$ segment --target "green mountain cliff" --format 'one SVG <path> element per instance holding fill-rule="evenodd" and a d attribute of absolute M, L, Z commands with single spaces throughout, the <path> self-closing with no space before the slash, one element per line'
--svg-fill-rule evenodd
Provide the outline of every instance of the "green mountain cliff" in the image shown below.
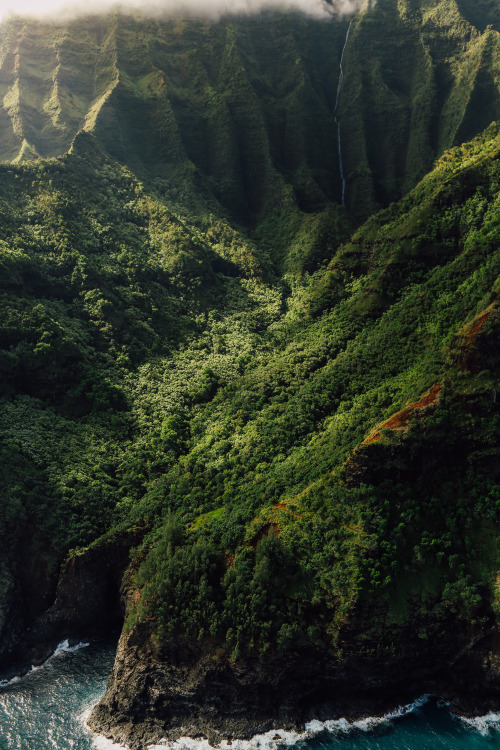
<path fill-rule="evenodd" d="M 218 739 L 350 710 L 339 699 L 363 673 L 369 695 L 386 686 L 385 702 L 398 692 L 403 675 L 413 674 L 412 688 L 448 695 L 464 712 L 499 697 L 498 663 L 500 462 L 499 453 L 500 131 L 500 65 L 497 3 L 447 0 L 377 0 L 353 17 L 343 61 L 344 77 L 336 112 L 340 65 L 350 19 L 314 20 L 288 12 L 219 20 L 148 20 L 116 14 L 59 25 L 12 19 L 0 30 L 0 118 L 0 447 L 3 463 L 0 520 L 0 663 L 5 669 L 52 640 L 125 621 L 115 672 L 91 723 L 109 736 L 139 746 L 186 730 Z M 336 119 L 339 125 L 347 201 L 342 196 Z M 233 718 L 246 700 L 247 721 Z M 203 709 L 212 699 L 221 704 L 215 713 Z M 467 703 L 465 685 L 478 688 Z"/>

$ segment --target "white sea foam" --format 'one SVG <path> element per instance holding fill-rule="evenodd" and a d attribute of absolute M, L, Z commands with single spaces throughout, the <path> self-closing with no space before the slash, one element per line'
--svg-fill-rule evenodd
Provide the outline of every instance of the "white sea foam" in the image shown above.
<path fill-rule="evenodd" d="M 309 737 L 308 732 L 300 733 L 282 730 L 273 730 L 266 733 L 254 736 L 251 740 L 234 740 L 231 742 L 223 741 L 215 748 L 209 744 L 208 740 L 197 740 L 186 737 L 181 738 L 174 742 L 169 742 L 165 740 L 158 744 L 149 746 L 147 750 L 164 750 L 167 748 L 170 750 L 277 750 L 277 748 L 290 747 Z"/>
<path fill-rule="evenodd" d="M 431 695 L 425 694 L 411 703 L 406 705 L 400 706 L 393 711 L 386 714 L 386 717 L 390 719 L 395 719 L 400 718 L 409 714 L 413 713 L 421 708 L 429 702 Z"/>
<path fill-rule="evenodd" d="M 126 746 L 120 745 L 113 742 L 104 737 L 100 736 L 93 737 L 93 747 L 97 750 L 129 750 Z"/>
<path fill-rule="evenodd" d="M 430 696 L 424 695 L 410 704 L 402 705 L 391 711 L 381 716 L 372 716 L 353 721 L 349 721 L 344 718 L 333 720 L 328 720 L 323 722 L 315 720 L 306 724 L 306 731 L 309 737 L 313 736 L 325 731 L 332 733 L 347 733 L 353 731 L 362 731 L 367 732 L 376 728 L 377 726 L 389 724 L 393 721 L 403 717 L 416 711 L 425 705 L 428 701 Z"/>
<path fill-rule="evenodd" d="M 14 684 L 20 681 L 22 677 L 18 676 L 16 676 L 11 679 L 7 680 L 4 680 L 6 679 L 0 681 L 0 688 L 3 687 Z"/>
<path fill-rule="evenodd" d="M 500 713 L 495 712 L 491 712 L 482 716 L 470 718 L 463 717 L 459 717 L 461 721 L 470 727 L 478 731 L 483 735 L 487 735 L 493 730 L 500 730 Z"/>
<path fill-rule="evenodd" d="M 32 674 L 40 669 L 43 665 L 32 665 L 28 671 L 22 675 L 18 675 L 13 677 L 14 678 L 8 679 L 0 680 L 0 688 L 6 687 L 20 682 L 23 678 L 27 676 Z M 54 654 L 53 654 L 46 660 L 48 661 L 51 659 Z"/>
<path fill-rule="evenodd" d="M 279 750 L 285 746 L 289 747 L 310 739 L 321 733 L 342 734 L 357 731 L 369 732 L 378 726 L 388 724 L 420 709 L 429 700 L 429 696 L 425 695 L 409 704 L 400 706 L 382 716 L 367 717 L 356 721 L 349 721 L 345 718 L 324 721 L 314 720 L 306 724 L 304 733 L 292 732 L 278 729 L 256 736 L 250 740 L 235 740 L 230 743 L 225 741 L 215 747 L 211 746 L 207 740 L 195 740 L 191 738 L 183 737 L 172 743 L 165 740 L 158 744 L 149 746 L 148 750 L 209 750 Z"/>
<path fill-rule="evenodd" d="M 51 657 L 49 659 L 64 653 L 71 653 L 80 650 L 89 646 L 89 642 L 81 642 L 71 646 L 67 639 L 59 643 Z"/>
<path fill-rule="evenodd" d="M 0 688 L 15 684 L 25 677 L 26 677 L 41 669 L 54 658 L 65 653 L 72 653 L 90 645 L 86 642 L 81 642 L 74 645 L 70 645 L 69 640 L 65 640 L 60 642 L 52 654 L 40 665 L 32 665 L 30 669 L 24 674 L 20 676 L 16 676 L 8 680 L 0 680 Z"/>
<path fill-rule="evenodd" d="M 129 750 L 128 746 L 121 745 L 114 742 L 101 735 L 94 734 L 87 724 L 87 723 L 92 710 L 94 706 L 87 705 L 78 718 L 81 723 L 88 732 L 92 732 L 92 746 L 97 750 Z"/>
<path fill-rule="evenodd" d="M 305 724 L 305 731 L 301 733 L 286 731 L 281 729 L 273 730 L 261 735 L 257 735 L 250 740 L 235 740 L 231 742 L 224 741 L 214 747 L 205 739 L 198 740 L 187 737 L 181 738 L 174 742 L 164 740 L 157 744 L 148 746 L 148 750 L 279 750 L 285 747 L 292 747 L 298 743 L 312 738 L 325 732 L 338 735 L 347 734 L 354 731 L 369 732 L 380 726 L 389 725 L 395 721 L 421 709 L 430 699 L 430 695 L 424 695 L 411 703 L 400 706 L 382 716 L 373 716 L 353 721 L 349 721 L 345 718 L 324 721 L 314 720 Z M 457 717 L 469 726 L 485 735 L 496 729 L 500 729 L 500 713 L 492 712 L 484 716 L 472 718 Z M 95 750 L 128 750 L 126 746 L 116 744 L 103 737 L 95 737 L 94 742 Z"/>

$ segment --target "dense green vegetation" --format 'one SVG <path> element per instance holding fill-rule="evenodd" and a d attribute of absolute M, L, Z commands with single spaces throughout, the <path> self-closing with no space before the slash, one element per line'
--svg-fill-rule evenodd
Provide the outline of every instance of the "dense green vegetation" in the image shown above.
<path fill-rule="evenodd" d="M 268 13 L 242 18 L 226 17 L 217 22 L 177 19 L 162 21 L 130 18 L 116 13 L 57 26 L 11 19 L 0 34 L 0 159 L 19 161 L 65 154 L 80 129 L 94 133 L 110 154 L 141 177 L 168 182 L 173 195 L 189 204 L 202 187 L 203 203 L 214 197 L 240 222 L 257 230 L 277 260 L 298 252 L 301 243 L 294 242 L 299 216 L 286 211 L 293 204 L 306 213 L 317 214 L 331 202 L 340 202 L 341 190 L 334 114 L 341 53 L 350 19 L 315 20 L 293 13 Z M 499 13 L 497 0 L 379 0 L 365 3 L 353 20 L 345 57 L 345 77 L 338 108 L 349 213 L 359 221 L 408 192 L 430 171 L 437 156 L 482 132 L 494 120 L 500 120 Z M 272 231 L 282 212 L 288 212 L 287 230 Z M 310 257 L 308 271 L 323 257 Z M 310 227 L 300 238 L 307 245 Z M 195 185 L 185 183 L 189 172 Z"/>
<path fill-rule="evenodd" d="M 340 106 L 341 124 L 344 135 L 345 169 L 347 180 L 347 203 L 352 212 L 364 217 L 371 211 L 399 198 L 416 184 L 432 167 L 433 161 L 447 149 L 470 139 L 500 117 L 498 53 L 500 42 L 498 31 L 499 11 L 495 0 L 378 0 L 355 17 L 351 33 L 351 42 L 346 51 L 346 76 Z"/>
<path fill-rule="evenodd" d="M 348 23 L 274 14 L 242 20 L 152 22 L 119 17 L 77 22 L 69 29 L 11 21 L 2 29 L 3 102 L 11 124 L 2 130 L 0 176 L 0 408 L 2 585 L 8 569 L 28 599 L 43 578 L 54 578 L 66 555 L 131 528 L 144 535 L 133 555 L 127 628 L 147 619 L 159 638 L 217 639 L 234 654 L 315 647 L 395 655 L 398 631 L 422 641 L 439 636 L 448 617 L 471 621 L 499 614 L 499 455 L 500 129 L 491 124 L 498 105 L 497 32 L 483 23 L 489 4 L 433 0 L 380 0 L 353 19 L 340 114 L 348 178 L 348 206 L 341 206 L 334 109 L 340 55 Z M 16 49 L 23 64 L 10 66 Z M 57 87 L 50 73 L 57 59 Z M 385 209 L 360 223 L 381 204 Z"/>
<path fill-rule="evenodd" d="M 498 130 L 494 127 L 478 140 L 447 154 L 420 186 L 403 201 L 372 220 L 338 251 L 326 271 L 315 276 L 302 302 L 309 315 L 300 323 L 285 315 L 278 335 L 283 343 L 259 362 L 250 362 L 241 378 L 225 386 L 191 422 L 191 439 L 179 461 L 153 481 L 143 498 L 133 505 L 132 517 L 154 522 L 153 547 L 138 573 L 137 585 L 145 585 L 137 616 L 154 615 L 169 631 L 219 634 L 237 650 L 248 643 L 262 649 L 337 639 L 350 613 L 374 603 L 381 611 L 370 646 L 386 638 L 385 624 L 404 626 L 416 605 L 425 623 L 419 637 L 432 632 L 450 611 L 467 620 L 497 598 L 499 484 L 498 463 L 498 343 L 499 201 Z M 210 560 L 206 590 L 212 608 L 197 606 L 190 594 L 201 559 Z M 370 429 L 438 385 L 420 408 L 416 407 L 370 437 Z M 172 511 L 188 528 L 187 536 L 172 542 Z M 167 509 L 165 528 L 157 524 Z"/>

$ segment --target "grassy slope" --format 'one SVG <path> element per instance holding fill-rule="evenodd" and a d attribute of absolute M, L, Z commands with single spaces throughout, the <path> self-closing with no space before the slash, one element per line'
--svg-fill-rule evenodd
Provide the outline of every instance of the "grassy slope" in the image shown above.
<path fill-rule="evenodd" d="M 339 188 L 332 138 L 332 101 L 345 26 L 277 18 L 211 26 L 197 23 L 142 24 L 111 16 L 100 25 L 80 23 L 81 49 L 57 26 L 49 44 L 44 26 L 6 27 L 30 41 L 18 67 L 6 35 L 2 55 L 4 73 L 26 71 L 7 93 L 15 138 L 3 129 L 10 159 L 22 145 L 46 155 L 68 148 L 77 120 L 85 128 L 66 157 L 0 167 L 1 293 L 0 363 L 3 398 L 0 426 L 4 464 L 1 528 L 6 564 L 15 565 L 19 545 L 33 550 L 22 559 L 28 599 L 71 547 L 87 545 L 108 529 L 136 524 L 147 529 L 151 551 L 136 580 L 145 589 L 137 616 L 153 614 L 166 637 L 173 627 L 199 638 L 211 630 L 233 649 L 295 646 L 299 642 L 338 643 L 350 613 L 379 602 L 378 623 L 405 624 L 416 600 L 432 623 L 454 608 L 462 618 L 496 602 L 490 579 L 496 570 L 498 418 L 493 400 L 498 378 L 496 313 L 489 315 L 480 336 L 470 339 L 464 326 L 495 302 L 498 291 L 498 129 L 446 155 L 412 193 L 366 223 L 340 250 L 337 243 L 349 227 L 343 211 L 334 205 Z M 467 133 L 468 96 L 486 97 L 473 72 L 479 49 L 488 75 L 496 70 L 496 33 L 474 34 L 450 2 L 422 6 L 423 16 L 399 2 L 404 49 L 435 49 L 448 88 L 434 145 L 427 150 L 426 88 L 415 98 L 401 92 L 393 80 L 378 97 L 378 73 L 350 83 L 352 109 L 370 96 L 385 144 L 377 135 L 357 172 L 386 185 L 381 199 L 369 178 L 359 194 L 360 215 L 414 185 L 434 153 Z M 396 50 L 380 43 L 374 30 L 393 23 L 394 7 L 384 0 L 355 20 L 351 52 L 375 43 L 385 80 Z M 439 383 L 443 385 L 439 403 L 397 431 L 378 428 L 382 438 L 357 448 L 374 428 Z M 51 110 L 38 75 L 49 85 L 54 49 L 62 56 Z M 202 564 L 212 572 L 198 601 L 192 585 Z M 368 120 L 353 110 L 350 132 L 360 145 L 359 126 Z M 84 55 L 87 74 L 72 84 L 78 53 Z M 275 70 L 266 64 L 277 44 L 285 51 Z M 82 52 L 86 44 L 97 52 L 93 67 Z M 272 583 L 283 566 L 289 573 L 277 589 Z M 402 593 L 393 571 L 405 571 Z M 346 58 L 350 74 L 364 70 Z M 472 132 L 485 124 L 479 115 Z M 455 470 L 453 455 L 464 458 Z"/>
<path fill-rule="evenodd" d="M 177 384 L 170 382 L 169 398 L 178 404 L 179 391 L 195 387 L 201 371 L 215 353 L 224 377 L 231 378 L 238 369 L 238 359 L 260 350 L 258 332 L 279 315 L 283 295 L 271 272 L 269 259 L 247 238 L 214 214 L 188 219 L 186 213 L 145 190 L 142 184 L 128 171 L 111 160 L 84 135 L 72 155 L 33 166 L 1 167 L 2 298 L 1 333 L 2 432 L 4 502 L 2 513 L 2 537 L 10 540 L 4 555 L 16 559 L 17 543 L 31 534 L 34 547 L 43 546 L 48 567 L 57 564 L 68 548 L 88 542 L 108 527 L 117 501 L 117 473 L 132 440 L 137 438 L 137 420 L 131 410 L 131 395 L 137 373 L 147 360 L 176 356 L 181 360 Z M 229 347 L 223 347 L 219 330 L 236 338 Z"/>
<path fill-rule="evenodd" d="M 399 628 L 424 620 L 424 633 L 431 637 L 450 610 L 466 620 L 494 603 L 498 528 L 498 411 L 495 395 L 498 384 L 498 238 L 499 136 L 496 127 L 479 140 L 447 154 L 429 176 L 402 203 L 369 221 L 337 255 L 324 275 L 317 277 L 299 303 L 317 318 L 300 324 L 293 309 L 274 327 L 274 352 L 250 363 L 244 375 L 217 393 L 205 409 L 194 408 L 173 468 L 149 476 L 149 488 L 140 502 L 129 505 L 132 518 L 154 524 L 155 544 L 136 581 L 145 588 L 138 616 L 154 613 L 160 626 L 198 636 L 211 627 L 237 649 L 248 643 L 261 647 L 304 642 L 304 622 L 312 622 L 308 638 L 320 638 L 320 632 L 336 641 L 351 613 L 376 601 L 379 609 L 373 639 L 385 640 L 382 624 L 387 620 Z M 215 579 L 207 582 L 210 618 L 201 614 L 188 583 L 200 554 L 214 555 Z M 386 424 L 387 419 L 437 385 L 430 398 Z M 421 617 L 408 620 L 417 604 Z M 251 552 L 261 539 L 261 557 Z M 274 575 L 286 563 L 277 586 Z M 223 558 L 231 564 L 225 575 Z"/>

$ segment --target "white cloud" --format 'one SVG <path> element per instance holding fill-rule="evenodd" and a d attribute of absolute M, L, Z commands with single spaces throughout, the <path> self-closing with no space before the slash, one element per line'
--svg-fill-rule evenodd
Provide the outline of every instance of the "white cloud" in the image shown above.
<path fill-rule="evenodd" d="M 72 17 L 103 13 L 116 8 L 138 12 L 154 17 L 188 15 L 215 18 L 228 13 L 237 14 L 249 14 L 272 8 L 287 8 L 301 11 L 313 17 L 326 18 L 332 14 L 331 7 L 322 0 L 120 0 L 74 0 L 70 3 L 65 0 L 0 0 L 0 19 L 12 14 L 33 16 L 44 19 L 59 19 L 64 20 Z M 362 0 L 333 0 L 334 11 L 341 14 L 356 12 Z"/>

